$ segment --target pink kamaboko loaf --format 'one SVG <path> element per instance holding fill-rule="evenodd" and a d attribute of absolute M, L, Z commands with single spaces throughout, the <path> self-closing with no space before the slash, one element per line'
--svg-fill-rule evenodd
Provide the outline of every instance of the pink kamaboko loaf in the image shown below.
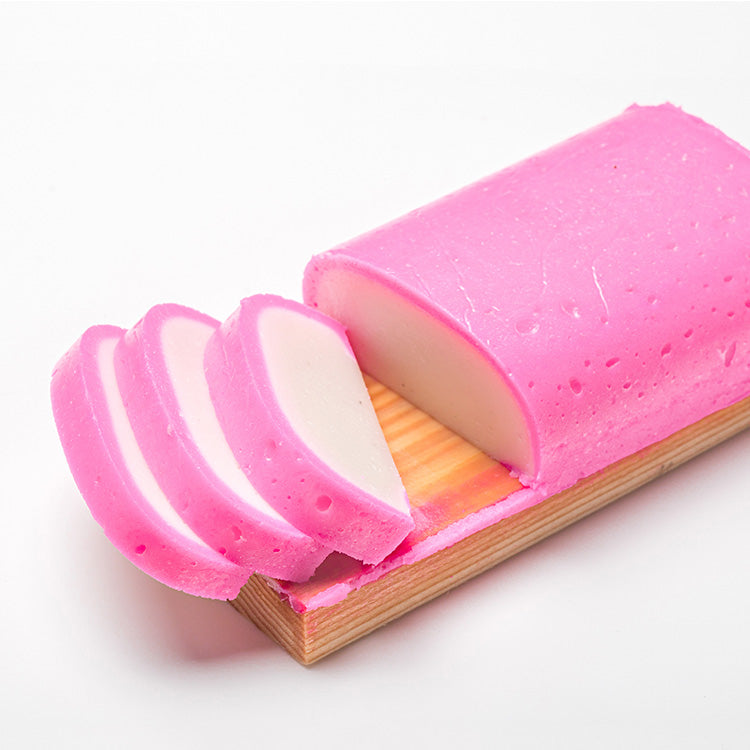
<path fill-rule="evenodd" d="M 119 388 L 139 446 L 160 486 L 184 521 L 206 542 L 229 559 L 250 570 L 291 581 L 306 581 L 330 551 L 293 526 L 262 498 L 242 471 L 223 434 L 211 401 L 203 365 L 206 343 L 219 326 L 219 322 L 197 311 L 174 304 L 163 304 L 153 308 L 120 340 L 115 351 L 115 363 Z"/>
<path fill-rule="evenodd" d="M 343 323 L 363 369 L 519 472 L 530 501 L 550 495 L 750 394 L 750 153 L 716 129 L 670 105 L 631 108 L 618 117 L 315 258 L 307 267 L 304 285 L 305 301 Z"/>
<path fill-rule="evenodd" d="M 172 507 L 149 470 L 133 434 L 116 381 L 114 350 L 124 331 L 111 326 L 98 326 L 88 330 L 62 358 L 53 372 L 51 391 L 53 410 L 65 454 L 77 484 L 93 515 L 115 546 L 133 563 L 156 579 L 174 588 L 196 595 L 214 598 L 234 598 L 252 572 L 233 563 L 207 545 L 184 522 Z"/>
<path fill-rule="evenodd" d="M 321 543 L 368 563 L 377 563 L 396 548 L 413 526 L 406 494 L 379 425 L 358 367 L 342 325 L 302 305 L 267 294 L 244 299 L 239 309 L 217 330 L 206 346 L 205 371 L 216 412 L 230 446 L 254 487 L 289 521 Z"/>

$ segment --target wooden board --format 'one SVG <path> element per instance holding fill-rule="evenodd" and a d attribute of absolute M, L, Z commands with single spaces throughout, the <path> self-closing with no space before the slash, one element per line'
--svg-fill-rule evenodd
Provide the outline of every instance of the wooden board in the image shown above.
<path fill-rule="evenodd" d="M 364 567 L 355 561 L 332 556 L 307 584 L 286 584 L 272 581 L 254 574 L 231 604 L 300 662 L 308 665 L 456 586 L 591 513 L 750 426 L 750 397 L 690 426 L 664 440 L 618 462 L 544 502 L 505 519 L 415 563 L 402 565 L 351 592 L 344 600 L 330 606 L 295 611 L 287 599 L 313 596 L 342 580 L 354 580 Z M 365 379 L 377 413 L 418 520 L 412 542 L 422 540 L 479 509 L 497 502 L 520 486 L 503 467 L 376 381 Z"/>

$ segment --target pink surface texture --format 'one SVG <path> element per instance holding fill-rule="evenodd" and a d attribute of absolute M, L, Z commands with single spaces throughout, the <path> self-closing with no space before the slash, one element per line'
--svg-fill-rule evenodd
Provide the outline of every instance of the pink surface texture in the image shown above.
<path fill-rule="evenodd" d="M 89 329 L 57 365 L 52 380 L 53 409 L 64 449 L 80 491 L 109 538 L 138 567 L 169 586 L 202 596 L 232 598 L 255 568 L 276 578 L 305 580 L 331 548 L 364 562 L 333 556 L 308 588 L 274 582 L 297 610 L 328 605 L 393 568 L 416 561 L 525 508 L 719 410 L 750 395 L 750 153 L 711 126 L 669 104 L 658 107 L 632 107 L 614 119 L 312 259 L 305 272 L 304 294 L 308 307 L 272 296 L 248 297 L 223 325 L 190 309 L 168 304 L 153 308 L 129 333 L 106 325 Z M 390 387 L 408 397 L 409 382 L 389 382 L 378 373 L 374 343 L 357 323 L 380 311 L 366 307 L 379 297 L 357 296 L 365 284 L 385 291 L 409 310 L 416 310 L 473 355 L 460 362 L 481 362 L 488 389 L 462 393 L 460 404 L 482 403 L 493 389 L 511 395 L 512 409 L 505 408 L 521 441 L 523 464 L 508 461 L 525 487 L 437 532 L 401 543 L 414 525 L 411 517 L 343 478 L 302 439 L 281 408 L 269 376 L 258 324 L 265 309 L 290 310 L 334 331 L 349 355 Z M 235 462 L 264 500 L 252 508 L 220 479 L 186 423 L 174 386 L 185 373 L 170 372 L 164 356 L 163 325 L 177 317 L 210 329 L 201 376 Z M 127 414 L 139 444 L 129 452 L 143 454 L 169 502 L 157 512 L 130 470 L 107 398 L 102 356 L 117 378 Z M 446 372 L 430 365 L 428 344 L 419 384 L 441 386 Z M 376 328 L 379 345 L 396 337 L 394 328 Z M 284 519 L 257 510 L 265 502 Z"/>
<path fill-rule="evenodd" d="M 242 496 L 224 481 L 198 443 L 186 418 L 186 412 L 205 389 L 205 400 L 211 405 L 203 369 L 201 345 L 219 325 L 217 320 L 189 308 L 171 304 L 153 307 L 120 341 L 115 352 L 115 361 L 119 385 L 132 427 L 148 464 L 171 503 L 186 522 L 201 538 L 229 559 L 251 570 L 279 578 L 295 581 L 306 580 L 330 551 L 280 517 L 261 498 L 234 464 L 246 487 L 240 487 Z M 171 323 L 182 327 L 178 335 L 173 335 L 173 349 L 178 349 L 176 358 L 193 344 L 186 338 L 197 339 L 197 358 L 192 354 L 181 369 L 170 373 L 164 339 L 164 328 Z M 193 398 L 187 403 L 180 403 L 175 386 L 180 386 Z M 197 417 L 206 420 L 216 416 L 198 413 Z M 222 439 L 220 434 L 209 434 L 215 442 Z M 226 457 L 233 459 L 227 444 Z"/>
<path fill-rule="evenodd" d="M 360 362 L 368 358 L 368 343 L 348 321 L 340 302 L 352 278 L 365 278 L 388 289 L 456 331 L 492 364 L 499 382 L 510 388 L 525 415 L 534 456 L 532 469 L 518 474 L 531 491 L 528 502 L 540 500 L 750 394 L 750 153 L 714 128 L 670 105 L 631 108 L 616 118 L 312 259 L 305 273 L 305 301 L 347 324 L 349 338 Z M 400 383 L 385 383 L 399 392 Z"/>
<path fill-rule="evenodd" d="M 370 564 L 379 562 L 398 545 L 414 525 L 408 513 L 398 511 L 344 478 L 323 461 L 297 433 L 280 407 L 268 376 L 263 349 L 259 339 L 258 319 L 268 308 L 281 307 L 311 318 L 335 331 L 346 348 L 351 352 L 344 330 L 338 323 L 302 305 L 269 295 L 259 295 L 242 301 L 240 308 L 220 327 L 206 348 L 206 375 L 218 417 L 238 461 L 265 499 L 293 524 L 323 544 Z"/>
<path fill-rule="evenodd" d="M 53 411 L 64 450 L 77 485 L 92 513 L 114 545 L 135 565 L 156 579 L 172 587 L 198 596 L 227 599 L 235 597 L 251 572 L 233 563 L 188 533 L 184 534 L 161 515 L 144 495 L 130 469 L 115 431 L 111 406 L 107 401 L 102 375 L 103 366 L 115 371 L 111 359 L 115 344 L 125 331 L 111 326 L 98 326 L 87 330 L 59 362 L 53 373 L 51 388 Z"/>

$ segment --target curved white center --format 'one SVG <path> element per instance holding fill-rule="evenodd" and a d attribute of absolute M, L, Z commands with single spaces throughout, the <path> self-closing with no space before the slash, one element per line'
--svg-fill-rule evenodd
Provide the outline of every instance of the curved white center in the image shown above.
<path fill-rule="evenodd" d="M 259 335 L 271 385 L 281 408 L 292 427 L 313 452 L 345 479 L 402 512 L 409 512 L 402 484 L 378 421 L 358 365 L 345 343 L 335 330 L 316 319 L 283 307 L 267 307 L 259 317 Z"/>
<path fill-rule="evenodd" d="M 346 327 L 352 347 L 363 370 L 460 435 L 494 458 L 527 474 L 534 474 L 534 451 L 530 434 L 522 409 L 504 379 L 481 352 L 455 331 L 394 291 L 355 272 L 332 268 L 320 277 L 315 300 L 320 310 L 341 322 Z"/>
<path fill-rule="evenodd" d="M 208 324 L 190 318 L 175 316 L 164 322 L 161 329 L 161 340 L 165 361 L 180 413 L 197 448 L 208 466 L 220 480 L 245 502 L 260 511 L 284 524 L 288 523 L 257 492 L 240 467 L 226 439 L 215 412 L 207 383 L 203 362 L 206 345 L 215 328 Z"/>
<path fill-rule="evenodd" d="M 119 338 L 106 338 L 101 341 L 98 351 L 99 374 L 103 387 L 107 410 L 110 416 L 115 438 L 123 459 L 126 469 L 131 476 L 138 489 L 154 511 L 166 524 L 182 535 L 208 549 L 208 545 L 184 522 L 161 489 L 148 466 L 139 446 L 127 414 L 117 382 L 114 361 L 114 351 Z"/>

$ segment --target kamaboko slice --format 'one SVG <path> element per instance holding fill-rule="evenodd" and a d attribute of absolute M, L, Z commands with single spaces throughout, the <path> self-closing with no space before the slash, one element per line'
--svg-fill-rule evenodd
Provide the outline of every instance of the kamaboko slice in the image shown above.
<path fill-rule="evenodd" d="M 162 304 L 151 309 L 121 340 L 115 352 L 115 363 L 119 386 L 135 434 L 145 458 L 163 490 L 185 522 L 208 543 L 232 561 L 266 575 L 293 581 L 306 581 L 330 550 L 299 530 L 281 516 L 256 490 L 240 467 L 221 429 L 210 397 L 203 364 L 206 344 L 219 325 L 218 321 L 192 309 L 172 304 Z"/>
<path fill-rule="evenodd" d="M 303 305 L 267 294 L 243 299 L 239 308 L 214 334 L 206 347 L 205 368 L 214 407 L 232 450 L 252 483 L 285 518 L 318 541 L 367 563 L 377 563 L 394 550 L 414 526 L 405 491 L 389 451 L 343 327 L 335 321 Z"/>
<path fill-rule="evenodd" d="M 87 330 L 59 362 L 53 373 L 51 391 L 54 416 L 65 454 L 78 487 L 92 514 L 113 544 L 135 565 L 156 579 L 176 589 L 199 596 L 224 599 L 234 598 L 251 573 L 227 559 L 202 541 L 185 523 L 172 507 L 150 471 L 136 441 L 117 384 L 114 363 L 114 350 L 124 331 L 113 326 L 97 326 Z"/>

